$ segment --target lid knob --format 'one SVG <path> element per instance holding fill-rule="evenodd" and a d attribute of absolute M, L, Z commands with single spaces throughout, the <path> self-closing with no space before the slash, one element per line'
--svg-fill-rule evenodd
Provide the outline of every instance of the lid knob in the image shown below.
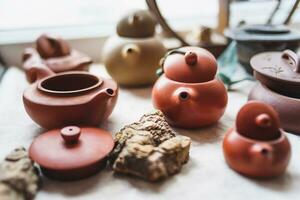
<path fill-rule="evenodd" d="M 186 52 L 185 55 L 185 62 L 190 66 L 195 65 L 197 62 L 197 54 L 194 52 Z"/>
<path fill-rule="evenodd" d="M 270 127 L 272 124 L 272 122 L 270 121 L 272 121 L 269 115 L 265 113 L 258 115 L 255 119 L 255 121 L 256 125 L 257 125 L 264 128 Z"/>
<path fill-rule="evenodd" d="M 296 68 L 295 67 L 295 72 L 300 73 L 300 64 L 298 55 L 294 52 L 290 50 L 285 50 L 284 52 L 283 50 L 282 58 L 286 59 L 290 59 L 294 62 L 290 64 L 294 64 Z"/>
<path fill-rule="evenodd" d="M 61 135 L 64 140 L 67 144 L 73 144 L 78 142 L 81 132 L 81 129 L 79 127 L 75 126 L 68 126 L 62 129 L 61 130 Z"/>

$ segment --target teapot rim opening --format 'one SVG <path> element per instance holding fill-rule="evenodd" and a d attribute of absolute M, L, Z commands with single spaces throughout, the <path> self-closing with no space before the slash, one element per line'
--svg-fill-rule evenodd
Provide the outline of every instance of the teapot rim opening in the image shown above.
<path fill-rule="evenodd" d="M 61 73 L 46 77 L 39 82 L 37 87 L 41 91 L 52 94 L 72 94 L 86 92 L 94 89 L 98 87 L 102 84 L 103 80 L 97 76 L 87 72 L 67 72 L 65 73 Z"/>

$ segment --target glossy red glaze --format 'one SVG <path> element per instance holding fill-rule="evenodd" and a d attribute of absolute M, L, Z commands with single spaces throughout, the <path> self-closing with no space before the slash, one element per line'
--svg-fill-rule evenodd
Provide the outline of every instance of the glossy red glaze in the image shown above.
<path fill-rule="evenodd" d="M 215 78 L 211 81 L 200 83 L 184 83 L 171 80 L 164 75 L 162 75 L 157 81 L 153 88 L 152 95 L 153 103 L 155 107 L 163 112 L 168 122 L 173 126 L 185 128 L 197 128 L 210 125 L 217 122 L 224 112 L 227 104 L 227 92 L 223 82 Z"/>
<path fill-rule="evenodd" d="M 25 108 L 29 116 L 38 124 L 43 127 L 48 129 L 66 126 L 74 124 L 78 125 L 80 124 L 93 126 L 97 126 L 106 119 L 111 113 L 116 103 L 118 92 L 118 86 L 112 79 L 105 79 L 91 74 L 87 72 L 66 72 L 64 73 L 59 73 L 55 75 L 51 75 L 32 84 L 24 91 L 23 100 Z M 37 74 L 47 74 L 47 72 L 39 68 L 35 68 Z"/>
<path fill-rule="evenodd" d="M 113 149 L 114 143 L 113 139 L 110 133 L 104 130 L 97 128 L 84 127 L 82 128 L 72 126 L 72 127 L 66 127 L 62 130 L 58 129 L 52 130 L 38 136 L 32 143 L 29 149 L 30 158 L 40 165 L 42 170 L 45 175 L 51 178 L 66 181 L 81 179 L 92 175 L 98 172 L 102 168 L 105 163 L 105 159 L 112 149 Z M 62 136 L 62 132 L 77 133 L 78 128 L 81 133 L 77 141 L 72 143 L 67 142 Z"/>
<path fill-rule="evenodd" d="M 185 47 L 174 50 L 183 53 L 169 53 L 169 54 L 164 61 L 163 67 L 166 77 L 175 81 L 189 83 L 197 83 L 210 81 L 214 79 L 217 71 L 217 64 L 216 60 L 212 54 L 208 51 L 202 48 L 196 47 Z"/>
<path fill-rule="evenodd" d="M 254 101 L 248 103 L 242 107 L 237 116 L 236 127 L 229 130 L 225 135 L 223 142 L 223 151 L 226 161 L 231 168 L 244 175 L 252 177 L 263 178 L 274 177 L 283 174 L 287 167 L 291 156 L 291 148 L 288 139 L 279 127 L 279 122 L 278 115 L 274 109 L 268 105 L 258 101 Z"/>

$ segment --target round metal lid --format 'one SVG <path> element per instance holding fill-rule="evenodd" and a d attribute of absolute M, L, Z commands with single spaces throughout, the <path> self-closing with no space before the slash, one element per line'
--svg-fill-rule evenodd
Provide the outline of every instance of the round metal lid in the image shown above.
<path fill-rule="evenodd" d="M 37 137 L 32 143 L 29 150 L 30 157 L 42 167 L 54 173 L 56 172 L 54 171 L 68 173 L 69 177 L 71 172 L 83 174 L 87 176 L 91 174 L 88 173 L 82 172 L 91 168 L 89 167 L 98 163 L 106 157 L 111 151 L 113 149 L 114 143 L 112 136 L 109 132 L 98 128 L 87 128 L 89 127 L 80 128 L 76 126 L 69 126 L 62 129 L 51 130 Z M 74 177 L 78 176 L 74 173 Z M 59 178 L 63 180 L 63 177 Z"/>
<path fill-rule="evenodd" d="M 217 64 L 216 60 L 212 54 L 208 51 L 202 48 L 196 47 L 183 47 L 178 49 L 170 51 L 165 57 L 162 64 L 163 71 L 168 78 L 178 82 L 193 83 L 198 83 L 205 82 L 213 80 L 216 74 L 217 70 Z"/>
<path fill-rule="evenodd" d="M 225 35 L 230 38 L 239 41 L 263 41 L 261 42 L 268 41 L 266 42 L 275 41 L 300 41 L 300 33 L 295 31 L 293 31 L 287 27 L 282 25 L 246 25 L 235 28 L 226 30 Z"/>

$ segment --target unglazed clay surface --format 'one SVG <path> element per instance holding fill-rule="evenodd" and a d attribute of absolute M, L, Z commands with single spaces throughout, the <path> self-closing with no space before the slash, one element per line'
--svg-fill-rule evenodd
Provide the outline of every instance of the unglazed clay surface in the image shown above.
<path fill-rule="evenodd" d="M 143 86 L 148 85 L 154 83 L 157 78 L 156 71 L 159 67 L 159 63 L 160 59 L 165 55 L 166 49 L 158 38 L 154 37 L 140 38 L 124 38 L 117 35 L 111 37 L 107 40 L 103 49 L 103 61 L 106 67 L 108 72 L 117 83 L 124 86 Z"/>
<path fill-rule="evenodd" d="M 251 65 L 254 71 L 254 76 L 260 83 L 256 84 L 253 88 L 249 94 L 249 100 L 259 100 L 272 105 L 279 114 L 282 126 L 285 130 L 293 132 L 299 135 L 300 133 L 300 123 L 299 119 L 300 103 L 300 68 L 299 59 L 298 55 L 294 52 L 290 50 L 286 50 L 282 52 L 267 52 L 259 54 L 255 56 L 251 59 Z"/>
<path fill-rule="evenodd" d="M 44 174 L 51 178 L 65 181 L 76 180 L 88 177 L 100 171 L 105 166 L 106 158 L 114 146 L 113 139 L 111 133 L 99 128 L 85 127 L 69 126 L 59 129 L 51 130 L 42 134 L 33 141 L 30 147 L 29 152 L 30 157 L 39 164 Z M 70 138 L 71 135 L 76 136 L 75 139 Z"/>
<path fill-rule="evenodd" d="M 43 34 L 37 38 L 36 43 L 36 48 L 26 48 L 23 53 L 23 68 L 26 72 L 27 79 L 30 83 L 34 82 L 38 79 L 46 76 L 51 73 L 56 73 L 70 71 L 87 71 L 89 66 L 92 62 L 91 58 L 90 58 L 84 54 L 73 49 L 68 45 L 68 43 L 59 36 L 48 34 Z M 35 70 L 31 70 L 36 67 L 44 68 L 45 71 L 47 71 L 47 74 L 36 74 Z"/>
<path fill-rule="evenodd" d="M 155 183 L 150 183 L 143 180 L 129 176 L 117 175 L 110 169 L 106 169 L 89 178 L 73 182 L 61 182 L 46 178 L 42 178 L 44 183 L 42 189 L 37 193 L 36 200 L 92 200 L 96 199 L 125 200 L 140 200 L 167 199 L 178 200 L 201 199 L 218 200 L 222 199 L 239 200 L 247 198 L 247 200 L 257 200 L 263 198 L 263 200 L 280 200 L 284 199 L 299 200 L 300 170 L 300 161 L 297 155 L 300 150 L 299 137 L 292 134 L 287 134 L 291 144 L 293 152 L 290 162 L 286 171 L 282 176 L 269 180 L 259 180 L 246 178 L 228 167 L 225 162 L 222 150 L 222 140 L 227 129 L 233 127 L 238 110 L 247 102 L 247 95 L 254 83 L 246 81 L 236 85 L 236 90 L 228 92 L 229 101 L 224 115 L 215 126 L 194 130 L 174 129 L 178 134 L 190 137 L 192 141 L 189 162 L 184 165 L 181 172 L 163 181 Z M 24 72 L 13 67 L 8 69 L 0 84 L 0 154 L 0 159 L 3 160 L 6 154 L 19 145 L 29 147 L 34 138 L 45 131 L 33 122 L 26 113 L 21 100 L 23 90 L 27 88 L 28 84 L 25 78 Z M 100 127 L 113 133 L 117 132 L 126 125 L 134 122 L 144 114 L 154 110 L 151 100 L 151 88 L 120 88 L 118 102 L 111 116 Z M 105 78 L 109 77 L 102 65 L 91 66 L 91 72 Z"/>
<path fill-rule="evenodd" d="M 165 54 L 166 50 L 162 42 L 155 34 L 155 21 L 150 12 L 146 10 L 136 10 L 126 15 L 118 22 L 116 30 L 117 34 L 110 37 L 105 43 L 102 54 L 103 62 L 108 72 L 117 83 L 123 86 L 135 87 L 140 86 L 145 86 L 153 84 L 157 78 L 156 71 L 159 68 L 160 60 Z"/>
<path fill-rule="evenodd" d="M 25 108 L 29 116 L 38 124 L 43 127 L 48 129 L 71 125 L 86 125 L 97 126 L 106 119 L 111 113 L 116 103 L 118 92 L 118 86 L 112 79 L 102 79 L 101 77 L 93 75 L 87 72 L 67 72 L 50 76 L 30 85 L 23 93 L 23 100 Z"/>
<path fill-rule="evenodd" d="M 267 104 L 257 101 L 250 101 L 241 108 L 237 115 L 235 128 L 228 130 L 223 141 L 223 150 L 226 161 L 230 167 L 238 172 L 247 176 L 261 178 L 267 178 L 276 177 L 284 173 L 290 160 L 291 154 L 291 146 L 285 134 L 280 128 L 279 121 L 279 117 L 274 108 Z"/>
<path fill-rule="evenodd" d="M 152 93 L 153 106 L 162 111 L 168 121 L 172 126 L 184 128 L 197 128 L 211 125 L 217 122 L 224 113 L 227 103 L 227 92 L 223 82 L 216 77 L 217 65 L 215 58 L 211 53 L 204 49 L 197 47 L 185 47 L 173 50 L 167 53 L 163 59 L 161 68 L 163 73 L 154 85 Z"/>

